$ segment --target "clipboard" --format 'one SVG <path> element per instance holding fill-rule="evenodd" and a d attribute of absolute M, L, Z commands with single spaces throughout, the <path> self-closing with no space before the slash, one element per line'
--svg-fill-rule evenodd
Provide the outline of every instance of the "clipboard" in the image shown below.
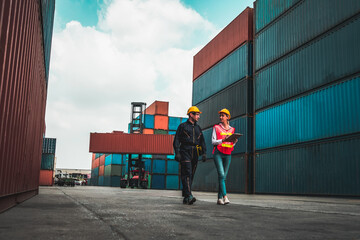
<path fill-rule="evenodd" d="M 226 142 L 230 142 L 234 141 L 234 140 L 239 138 L 240 137 L 244 135 L 239 133 L 235 133 L 233 134 L 232 135 L 227 138 L 229 139 L 226 139 Z"/>

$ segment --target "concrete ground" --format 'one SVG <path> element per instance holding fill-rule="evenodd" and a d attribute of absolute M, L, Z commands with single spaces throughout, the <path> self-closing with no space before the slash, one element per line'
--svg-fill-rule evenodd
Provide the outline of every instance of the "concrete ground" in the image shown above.
<path fill-rule="evenodd" d="M 360 199 L 305 197 L 260 195 L 228 194 L 231 204 L 223 206 L 216 205 L 216 194 L 195 192 L 194 196 L 199 200 L 193 205 L 183 205 L 180 191 L 143 190 L 102 187 L 41 187 L 38 195 L 1 214 L 0 215 L 0 239 L 153 239 L 284 239 L 360 239 Z"/>

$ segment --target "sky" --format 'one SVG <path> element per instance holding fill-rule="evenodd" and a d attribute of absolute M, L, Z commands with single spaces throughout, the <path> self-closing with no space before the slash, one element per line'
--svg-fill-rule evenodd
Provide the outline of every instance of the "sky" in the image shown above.
<path fill-rule="evenodd" d="M 90 132 L 110 132 L 114 130 L 127 131 L 127 126 L 130 120 L 131 102 L 146 102 L 148 106 L 156 100 L 169 102 L 169 116 L 186 117 L 186 111 L 191 106 L 192 90 L 192 72 L 193 56 L 229 23 L 247 7 L 253 7 L 253 0 L 81 0 L 57 0 L 56 3 L 46 113 L 46 137 L 57 137 L 56 160 L 56 168 L 91 169 L 91 155 L 89 151 L 89 142 Z"/>

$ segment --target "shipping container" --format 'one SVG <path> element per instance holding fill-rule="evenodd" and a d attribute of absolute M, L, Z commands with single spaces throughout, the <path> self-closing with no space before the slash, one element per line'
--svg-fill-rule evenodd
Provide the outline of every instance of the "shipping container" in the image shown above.
<path fill-rule="evenodd" d="M 113 165 L 109 165 L 105 166 L 104 171 L 104 176 L 122 176 L 122 171 L 123 165 L 117 165 L 111 164 Z"/>
<path fill-rule="evenodd" d="M 104 176 L 99 176 L 98 179 L 98 186 L 104 186 L 104 182 L 105 184 L 104 180 L 105 180 Z"/>
<path fill-rule="evenodd" d="M 49 154 L 43 153 L 42 155 L 41 164 L 41 168 L 39 169 L 46 170 L 54 170 L 55 155 L 53 154 Z"/>
<path fill-rule="evenodd" d="M 104 170 L 105 166 L 104 165 L 100 165 L 99 168 L 99 176 L 104 176 Z"/>
<path fill-rule="evenodd" d="M 180 173 L 179 169 L 180 165 L 179 167 L 179 162 L 175 161 L 167 160 L 167 169 L 166 173 L 169 174 L 178 174 Z"/>
<path fill-rule="evenodd" d="M 166 189 L 172 190 L 176 190 L 179 189 L 179 176 L 177 175 L 167 175 L 166 178 Z"/>
<path fill-rule="evenodd" d="M 164 130 L 159 130 L 155 129 L 154 132 L 154 134 L 166 134 L 164 135 L 168 134 L 168 131 Z"/>
<path fill-rule="evenodd" d="M 205 46 L 194 56 L 193 73 L 193 80 L 197 79 L 201 75 L 229 54 L 235 49 L 244 43 L 253 39 L 253 9 L 247 8 L 241 13 L 229 24 L 214 38 Z"/>
<path fill-rule="evenodd" d="M 40 170 L 39 181 L 39 185 L 42 186 L 52 186 L 54 182 L 54 171 L 52 170 Z"/>
<path fill-rule="evenodd" d="M 156 173 L 165 174 L 166 166 L 166 161 L 164 160 L 160 160 L 154 159 L 152 165 L 152 173 Z"/>
<path fill-rule="evenodd" d="M 143 134 L 154 134 L 154 130 L 152 129 L 143 129 Z"/>
<path fill-rule="evenodd" d="M 338 0 L 304 0 L 299 4 L 276 20 L 276 21 L 263 31 L 256 36 L 254 40 L 256 65 L 256 70 L 258 70 L 275 60 L 288 53 L 300 46 L 310 41 L 319 35 L 324 33 L 340 23 L 360 12 L 360 1 L 356 0 L 348 0 L 343 4 Z"/>
<path fill-rule="evenodd" d="M 91 185 L 94 186 L 98 186 L 99 182 L 99 177 L 93 177 L 95 178 L 91 178 Z"/>
<path fill-rule="evenodd" d="M 360 86 L 360 76 L 352 79 L 335 84 L 301 97 L 257 113 L 255 117 L 255 130 L 256 150 L 298 143 L 360 132 L 360 96 L 359 92 Z"/>
<path fill-rule="evenodd" d="M 144 114 L 144 128 L 153 129 L 154 127 L 154 115 Z"/>
<path fill-rule="evenodd" d="M 288 194 L 325 195 L 360 196 L 360 152 L 359 148 L 360 144 L 360 135 L 345 139 L 338 139 L 307 144 L 297 145 L 291 147 L 272 150 L 256 153 L 255 168 L 255 193 Z"/>
<path fill-rule="evenodd" d="M 154 129 L 157 129 L 168 130 L 169 117 L 167 116 L 155 115 L 154 118 Z"/>
<path fill-rule="evenodd" d="M 248 182 L 251 180 L 248 174 L 249 156 L 247 155 L 232 155 L 232 157 L 226 183 L 227 192 L 232 193 L 230 192 L 245 193 L 249 193 L 248 186 Z M 194 179 L 193 185 L 192 189 L 196 191 L 218 191 L 218 176 L 215 164 L 212 158 L 205 162 L 199 162 Z"/>
<path fill-rule="evenodd" d="M 168 131 L 168 134 L 171 135 L 175 135 L 176 133 L 176 131 Z"/>
<path fill-rule="evenodd" d="M 252 93 L 252 85 L 253 81 L 247 78 L 245 80 L 239 81 L 227 88 L 215 94 L 215 95 L 200 103 L 196 105 L 202 113 L 198 123 L 203 129 L 210 127 L 219 122 L 219 115 L 218 113 L 221 109 L 226 108 L 230 111 L 231 118 L 235 118 L 244 115 L 252 113 L 252 103 L 251 99 Z"/>
<path fill-rule="evenodd" d="M 168 110 L 169 104 L 168 102 L 160 101 L 155 101 L 155 102 L 150 105 L 150 106 L 145 109 L 145 114 L 156 115 L 161 115 L 168 116 Z"/>
<path fill-rule="evenodd" d="M 193 82 L 193 95 L 192 104 L 196 105 L 201 102 L 225 88 L 233 84 L 238 81 L 246 78 L 247 77 L 252 76 L 252 43 L 247 43 L 241 46 L 218 63 L 206 72 Z"/>
<path fill-rule="evenodd" d="M 0 80 L 1 84 L 0 89 L 0 201 L 0 212 L 5 210 L 37 194 L 38 192 L 43 137 L 45 133 L 45 112 L 47 92 L 46 87 L 46 74 L 45 65 L 48 65 L 48 61 L 44 56 L 43 33 L 42 22 L 46 24 L 54 17 L 49 13 L 48 21 L 42 19 L 41 1 L 30 0 L 28 1 L 1 1 L 0 12 Z"/>
<path fill-rule="evenodd" d="M 99 168 L 98 167 L 91 170 L 92 176 L 93 179 L 93 176 L 96 177 L 100 176 L 99 175 Z"/>
<path fill-rule="evenodd" d="M 92 156 L 92 161 L 94 161 L 96 157 L 95 156 L 97 155 L 93 153 Z"/>
<path fill-rule="evenodd" d="M 120 187 L 120 185 L 121 177 L 117 176 L 105 176 L 104 179 L 104 186 L 119 187 Z"/>
<path fill-rule="evenodd" d="M 120 153 L 125 154 L 133 153 L 142 154 L 173 154 L 173 136 L 169 135 L 163 135 L 131 134 L 99 133 L 90 133 L 90 147 L 89 151 L 92 152 Z"/>
<path fill-rule="evenodd" d="M 168 129 L 170 130 L 174 130 L 176 131 L 181 122 L 181 118 L 179 117 L 169 117 Z"/>
<path fill-rule="evenodd" d="M 151 188 L 154 189 L 165 189 L 165 175 L 152 175 L 151 178 Z"/>
<path fill-rule="evenodd" d="M 100 156 L 99 160 L 99 164 L 100 166 L 104 166 L 105 164 L 105 157 L 107 156 L 103 155 L 101 156 Z"/>
<path fill-rule="evenodd" d="M 92 169 L 97 168 L 100 166 L 100 158 L 96 158 L 92 163 Z"/>
<path fill-rule="evenodd" d="M 258 110 L 270 105 L 274 104 L 310 90 L 360 72 L 360 48 L 358 43 L 360 42 L 360 13 L 356 18 L 349 21 L 331 31 L 312 42 L 298 49 L 291 54 L 271 65 L 256 73 L 254 86 L 255 92 L 255 108 Z"/>
<path fill-rule="evenodd" d="M 236 144 L 232 153 L 233 154 L 244 153 L 248 153 L 252 152 L 252 141 L 253 117 L 248 117 L 244 116 L 246 117 L 240 117 L 233 119 L 230 120 L 230 126 L 234 127 L 236 133 L 238 133 L 245 134 L 239 138 L 237 143 Z M 211 141 L 213 129 L 212 127 L 205 130 L 203 130 L 203 133 L 206 145 L 206 155 L 208 159 L 212 158 L 213 156 L 212 154 L 213 150 L 212 139 Z"/>
<path fill-rule="evenodd" d="M 123 161 L 123 156 L 120 154 L 108 154 L 110 155 L 106 156 L 105 161 L 105 166 L 113 164 L 124 164 L 125 161 Z"/>
<path fill-rule="evenodd" d="M 56 138 L 43 138 L 42 153 L 51 154 L 55 154 L 56 146 Z"/>
<path fill-rule="evenodd" d="M 268 25 L 297 3 L 302 1 L 304 0 L 256 0 L 254 4 L 255 14 L 254 12 L 255 23 L 254 21 L 255 27 L 255 33 L 257 33 L 262 29 Z"/>

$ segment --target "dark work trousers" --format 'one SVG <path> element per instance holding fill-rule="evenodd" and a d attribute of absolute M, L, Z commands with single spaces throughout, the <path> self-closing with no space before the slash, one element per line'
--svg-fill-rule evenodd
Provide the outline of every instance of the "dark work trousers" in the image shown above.
<path fill-rule="evenodd" d="M 181 179 L 183 187 L 183 192 L 182 190 L 183 197 L 190 197 L 188 196 L 192 195 L 191 188 L 192 190 L 192 184 L 196 169 L 198 161 L 198 159 L 196 158 L 192 160 L 182 160 L 180 164 L 181 164 Z"/>

